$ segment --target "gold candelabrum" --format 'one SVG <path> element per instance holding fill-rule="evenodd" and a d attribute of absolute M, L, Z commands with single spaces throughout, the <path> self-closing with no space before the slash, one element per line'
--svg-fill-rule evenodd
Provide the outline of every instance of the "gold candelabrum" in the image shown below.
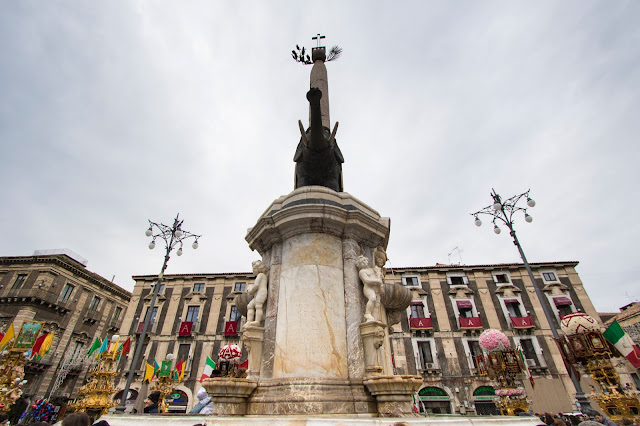
<path fill-rule="evenodd" d="M 496 403 L 502 415 L 516 416 L 522 412 L 529 412 L 529 407 L 531 402 L 527 397 L 525 390 L 523 386 L 517 386 L 522 383 L 518 376 L 526 373 L 526 368 L 523 360 L 519 352 L 515 350 L 502 350 L 488 353 L 486 356 L 482 354 L 476 356 L 476 361 L 478 368 L 478 374 L 482 376 L 486 376 L 498 382 L 499 387 L 496 391 Z"/>
<path fill-rule="evenodd" d="M 599 404 L 602 411 L 618 423 L 623 417 L 634 418 L 640 418 L 640 402 L 637 392 L 629 388 L 623 388 L 620 383 L 620 379 L 611 361 L 614 350 L 599 330 L 589 330 L 571 335 L 561 336 L 557 342 L 566 361 L 573 367 L 574 364 L 583 366 L 602 390 L 599 394 L 592 385 L 592 393 L 588 396 Z"/>
<path fill-rule="evenodd" d="M 112 350 L 103 352 L 97 356 L 98 360 L 97 364 L 91 368 L 87 375 L 88 379 L 87 383 L 79 389 L 78 393 L 81 398 L 77 399 L 68 405 L 68 408 L 76 412 L 86 412 L 91 417 L 95 419 L 107 413 L 110 408 L 119 405 L 119 401 L 112 401 L 111 396 L 117 391 L 113 384 L 114 378 L 118 375 L 117 368 L 117 363 L 120 353 L 115 344 Z"/>
<path fill-rule="evenodd" d="M 10 406 L 22 395 L 22 388 L 27 381 L 24 378 L 24 367 L 27 361 L 25 349 L 12 347 L 4 350 L 0 354 L 0 414 L 6 414 L 9 410 Z"/>
<path fill-rule="evenodd" d="M 167 397 L 173 393 L 174 387 L 182 382 L 181 371 L 171 369 L 171 365 L 173 358 L 173 354 L 169 353 L 166 357 L 166 361 L 162 362 L 162 366 L 156 382 L 151 389 L 152 393 L 156 391 L 160 392 L 160 396 L 158 404 L 158 409 L 159 413 L 166 413 L 170 410 L 168 404 L 166 401 Z"/>

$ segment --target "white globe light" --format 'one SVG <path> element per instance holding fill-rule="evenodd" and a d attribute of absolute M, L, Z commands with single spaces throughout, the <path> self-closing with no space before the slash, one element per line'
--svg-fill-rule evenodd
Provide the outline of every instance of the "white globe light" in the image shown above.
<path fill-rule="evenodd" d="M 176 253 L 178 255 L 176 256 L 180 256 L 184 253 L 183 252 L 182 248 L 179 248 Z"/>
<path fill-rule="evenodd" d="M 529 223 L 531 223 L 533 219 L 531 218 L 533 217 L 528 214 L 526 214 L 525 217 L 525 221 Z"/>
<path fill-rule="evenodd" d="M 501 209 L 502 207 L 501 203 L 499 202 L 495 202 L 493 206 L 494 210 L 496 210 L 496 211 Z"/>
<path fill-rule="evenodd" d="M 174 357 L 175 356 L 171 353 L 170 353 L 166 355 L 166 359 L 168 360 L 172 360 Z"/>
<path fill-rule="evenodd" d="M 146 230 L 145 234 L 148 238 L 149 237 L 152 235 L 152 231 L 150 227 L 149 229 Z"/>
<path fill-rule="evenodd" d="M 534 207 L 536 203 L 535 202 L 533 199 L 528 198 L 527 201 L 527 205 L 530 207 Z"/>
<path fill-rule="evenodd" d="M 476 217 L 475 222 L 474 222 L 476 226 L 479 226 L 477 227 L 481 226 L 482 222 L 479 218 Z"/>
<path fill-rule="evenodd" d="M 193 243 L 192 246 L 193 249 L 197 249 L 198 247 L 199 246 L 197 241 Z"/>
<path fill-rule="evenodd" d="M 153 240 L 149 245 L 149 249 L 154 249 L 155 247 L 155 243 Z"/>
<path fill-rule="evenodd" d="M 117 342 L 120 336 L 116 334 L 112 336 L 111 341 L 112 342 L 114 343 Z"/>
<path fill-rule="evenodd" d="M 494 231 L 496 234 L 500 234 L 501 233 L 501 229 L 497 226 L 494 227 Z"/>
<path fill-rule="evenodd" d="M 174 234 L 176 238 L 178 238 L 182 237 L 183 233 L 180 229 L 177 229 Z"/>

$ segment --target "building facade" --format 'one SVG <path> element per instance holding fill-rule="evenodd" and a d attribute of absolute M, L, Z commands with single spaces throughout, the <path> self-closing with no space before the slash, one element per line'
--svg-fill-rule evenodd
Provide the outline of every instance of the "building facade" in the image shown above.
<path fill-rule="evenodd" d="M 551 332 L 551 326 L 559 331 L 561 316 L 580 310 L 601 321 L 575 269 L 577 262 L 531 263 L 535 278 L 545 294 L 545 302 L 554 316 L 553 324 L 548 323 L 523 264 L 465 265 L 445 265 L 386 269 L 386 283 L 398 283 L 411 289 L 413 302 L 393 329 L 391 341 L 395 374 L 417 374 L 423 377 L 424 383 L 417 396 L 418 408 L 424 413 L 493 414 L 498 411 L 492 401 L 494 397 L 494 384 L 489 378 L 479 376 L 474 356 L 481 352 L 478 342 L 479 334 L 486 328 L 499 329 L 507 335 L 515 347 L 521 347 L 534 380 L 535 389 L 527 379 L 523 383 L 532 402 L 532 411 L 568 412 L 575 410 L 575 391 Z M 141 386 L 145 361 L 160 363 L 170 353 L 186 362 L 184 383 L 176 387 L 179 396 L 170 407 L 175 412 L 186 412 L 192 407 L 207 356 L 217 361 L 217 353 L 226 343 L 242 344 L 238 331 L 244 323 L 234 304 L 234 297 L 254 283 L 254 275 L 247 272 L 236 273 L 166 275 L 152 317 L 151 331 L 143 344 L 143 355 L 135 367 L 136 379 L 132 386 L 134 398 Z M 121 329 L 121 336 L 131 336 L 136 345 L 151 298 L 152 287 L 158 276 L 133 276 L 136 283 Z M 583 375 L 581 382 L 585 393 L 590 393 L 591 379 Z M 125 373 L 130 369 L 131 357 L 120 362 Z M 123 374 L 117 387 L 123 389 L 125 378 Z"/>
<path fill-rule="evenodd" d="M 632 302 L 620 308 L 620 312 L 616 313 L 609 313 L 601 314 L 602 319 L 604 320 L 605 326 L 609 326 L 614 320 L 618 322 L 624 331 L 628 334 L 635 344 L 636 346 L 640 347 L 640 302 Z M 623 385 L 633 385 L 638 389 L 640 389 L 640 374 L 638 370 L 633 367 L 633 365 L 625 360 L 621 360 L 632 381 L 622 381 Z"/>
<path fill-rule="evenodd" d="M 28 381 L 24 388 L 24 394 L 33 397 L 47 397 L 62 404 L 68 399 L 76 397 L 78 389 L 83 385 L 88 366 L 86 354 L 95 338 L 114 334 L 119 330 L 132 294 L 108 280 L 86 269 L 86 261 L 68 250 L 63 250 L 30 256 L 0 257 L 0 330 L 4 332 L 13 322 L 16 335 L 24 321 L 38 321 L 43 323 L 42 331 L 53 332 L 53 341 L 49 352 L 39 360 L 33 358 L 25 365 L 25 377 Z"/>
<path fill-rule="evenodd" d="M 179 396 L 169 406 L 171 412 L 185 412 L 193 406 L 196 392 L 200 388 L 199 380 L 208 356 L 216 361 L 219 350 L 227 343 L 241 344 L 238 330 L 241 325 L 241 317 L 233 302 L 236 295 L 245 291 L 248 286 L 253 284 L 255 277 L 251 272 L 236 273 L 165 275 L 152 314 L 152 320 L 144 342 L 140 343 L 139 338 L 146 313 L 150 306 L 152 291 L 158 276 L 134 276 L 135 284 L 131 300 L 123 320 L 120 332 L 125 340 L 130 335 L 132 343 L 131 355 L 120 363 L 123 373 L 116 382 L 116 387 L 122 389 L 126 380 L 126 376 L 132 367 L 133 355 L 137 344 L 144 344 L 142 355 L 134 367 L 136 374 L 135 379 L 131 386 L 131 401 L 135 400 L 141 388 L 145 362 L 152 364 L 155 359 L 159 364 L 170 354 L 174 355 L 174 363 L 181 359 L 186 363 L 183 383 L 175 388 Z M 121 393 L 116 395 L 117 400 L 121 398 Z"/>

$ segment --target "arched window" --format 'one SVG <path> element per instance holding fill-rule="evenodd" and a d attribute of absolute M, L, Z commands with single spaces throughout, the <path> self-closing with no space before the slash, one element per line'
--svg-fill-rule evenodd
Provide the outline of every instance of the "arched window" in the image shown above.
<path fill-rule="evenodd" d="M 477 415 L 499 415 L 500 413 L 494 401 L 496 396 L 495 395 L 495 389 L 490 386 L 480 386 L 474 390 L 473 395 L 475 408 Z"/>
<path fill-rule="evenodd" d="M 188 404 L 188 397 L 186 393 L 181 390 L 174 389 L 173 393 L 168 395 L 166 401 L 168 404 L 168 408 L 170 413 L 186 413 Z"/>
<path fill-rule="evenodd" d="M 451 401 L 449 395 L 442 388 L 429 386 L 419 389 L 417 401 L 419 412 L 429 414 L 451 414 Z"/>

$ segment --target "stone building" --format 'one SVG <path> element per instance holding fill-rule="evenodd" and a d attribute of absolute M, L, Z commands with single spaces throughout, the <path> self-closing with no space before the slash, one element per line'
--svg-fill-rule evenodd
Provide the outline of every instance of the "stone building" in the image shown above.
<path fill-rule="evenodd" d="M 413 301 L 400 323 L 394 326 L 391 341 L 395 374 L 422 374 L 424 383 L 417 399 L 421 412 L 446 413 L 490 414 L 496 411 L 493 401 L 493 383 L 488 378 L 478 376 L 473 355 L 479 353 L 478 338 L 483 329 L 494 328 L 504 331 L 515 346 L 522 347 L 535 384 L 535 391 L 526 379 L 525 388 L 532 399 L 534 411 L 575 411 L 574 389 L 552 336 L 551 331 L 523 264 L 493 264 L 489 265 L 443 265 L 386 269 L 386 283 L 399 283 L 411 289 Z M 162 361 L 169 352 L 186 361 L 185 383 L 177 387 L 180 395 L 171 406 L 171 411 L 185 411 L 192 408 L 207 355 L 215 360 L 219 350 L 225 343 L 236 343 L 242 346 L 238 332 L 243 322 L 233 303 L 234 296 L 253 283 L 254 275 L 248 272 L 236 273 L 166 275 L 154 311 L 151 332 L 144 343 L 143 358 L 136 367 L 137 377 L 132 386 L 134 397 L 140 388 L 143 374 L 143 360 Z M 600 320 L 575 269 L 577 262 L 532 263 L 533 271 L 546 296 L 545 301 L 555 316 L 553 327 L 559 328 L 560 318 L 568 313 L 582 311 Z M 157 276 L 133 276 L 136 283 L 121 329 L 122 336 L 131 335 L 134 343 L 150 303 L 152 286 Z M 582 377 L 583 391 L 590 393 L 591 379 Z M 117 387 L 124 388 L 124 375 Z M 127 361 L 126 372 L 132 360 L 131 356 Z"/>
<path fill-rule="evenodd" d="M 527 379 L 523 382 L 528 395 L 533 401 L 531 408 L 534 412 L 566 412 L 575 410 L 575 390 L 553 337 L 550 326 L 560 331 L 560 320 L 563 315 L 578 311 L 587 313 L 602 323 L 575 269 L 578 262 L 531 263 L 534 275 L 546 297 L 543 301 L 554 315 L 553 325 L 548 323 L 523 264 L 451 265 L 389 269 L 386 274 L 387 282 L 399 282 L 412 288 L 413 303 L 391 337 L 397 374 L 421 374 L 425 383 L 419 393 L 418 404 L 421 411 L 432 413 L 464 413 L 470 411 L 485 415 L 496 411 L 492 401 L 494 390 L 490 379 L 478 376 L 474 355 L 481 353 L 478 338 L 483 329 L 492 328 L 503 331 L 515 347 L 521 347 L 525 356 L 527 365 L 534 379 L 535 390 Z M 588 394 L 593 383 L 589 377 L 582 376 L 581 381 L 582 390 Z"/>
<path fill-rule="evenodd" d="M 86 260 L 68 250 L 51 250 L 47 251 L 37 251 L 31 256 L 0 257 L 0 330 L 4 332 L 12 322 L 17 335 L 24 321 L 39 321 L 43 323 L 43 330 L 55 333 L 49 353 L 39 360 L 31 359 L 25 367 L 25 377 L 28 381 L 24 389 L 24 394 L 36 397 L 49 397 L 61 403 L 76 396 L 79 387 L 83 385 L 88 366 L 86 353 L 96 337 L 110 336 L 118 331 L 132 294 L 86 268 Z"/>
<path fill-rule="evenodd" d="M 169 407 L 171 412 L 183 412 L 195 405 L 195 394 L 200 387 L 199 380 L 205 365 L 207 356 L 217 361 L 217 354 L 222 346 L 228 343 L 235 343 L 241 346 L 239 330 L 241 318 L 233 302 L 234 297 L 253 284 L 255 277 L 250 272 L 242 273 L 186 274 L 164 275 L 152 315 L 152 321 L 145 340 L 142 355 L 135 368 L 136 377 L 131 386 L 132 394 L 131 401 L 135 400 L 141 387 L 141 381 L 144 376 L 144 361 L 153 364 L 154 358 L 159 364 L 170 353 L 174 354 L 176 362 L 182 359 L 186 364 L 183 384 L 175 387 L 181 398 L 176 398 Z M 123 319 L 121 330 L 122 338 L 132 337 L 131 355 L 120 362 L 124 372 L 115 384 L 117 388 L 123 389 L 126 379 L 126 374 L 130 370 L 134 352 L 141 332 L 144 319 L 150 305 L 153 286 L 157 279 L 157 275 L 133 276 L 135 284 L 131 300 Z"/>

